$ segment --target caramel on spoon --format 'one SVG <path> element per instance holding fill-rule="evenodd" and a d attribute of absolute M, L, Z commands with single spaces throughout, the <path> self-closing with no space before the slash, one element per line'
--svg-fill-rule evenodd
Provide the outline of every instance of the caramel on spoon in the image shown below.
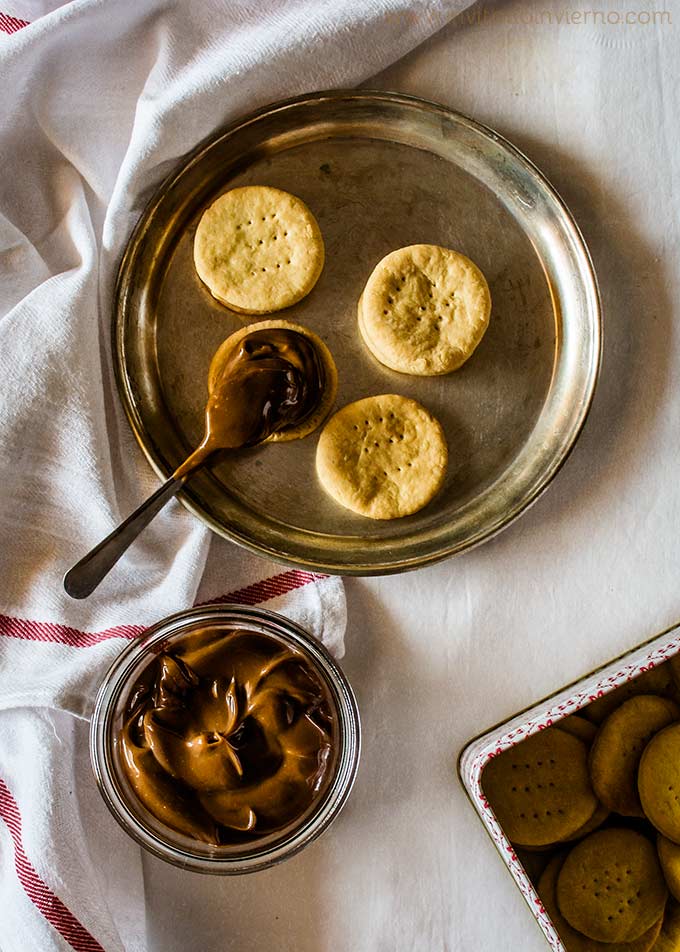
<path fill-rule="evenodd" d="M 274 433 L 293 427 L 305 420 L 317 407 L 322 397 L 325 383 L 323 367 L 313 343 L 303 334 L 289 328 L 267 328 L 253 331 L 230 345 L 230 338 L 217 350 L 209 371 L 209 394 L 206 410 L 205 434 L 199 446 L 174 472 L 166 482 L 109 535 L 69 570 L 64 577 L 64 588 L 71 597 L 80 599 L 89 596 L 119 559 L 139 533 L 183 486 L 184 482 L 216 452 L 254 446 L 264 441 Z"/>

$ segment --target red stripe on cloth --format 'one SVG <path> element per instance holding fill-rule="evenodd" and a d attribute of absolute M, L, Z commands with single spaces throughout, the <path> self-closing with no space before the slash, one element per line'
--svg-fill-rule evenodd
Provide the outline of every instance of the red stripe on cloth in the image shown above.
<path fill-rule="evenodd" d="M 210 600 L 201 604 L 220 603 L 231 603 L 252 606 L 276 598 L 314 582 L 329 577 L 325 575 L 296 570 L 292 570 L 265 579 L 225 595 Z"/>
<path fill-rule="evenodd" d="M 89 647 L 112 638 L 134 639 L 146 630 L 146 626 L 136 625 L 120 625 L 97 632 L 86 632 L 58 623 L 33 621 L 0 614 L 0 636 L 11 637 L 24 640 L 57 643 L 75 647 Z M 280 596 L 329 576 L 296 570 L 291 570 L 268 578 L 201 604 L 220 603 L 230 603 L 253 606 Z"/>
<path fill-rule="evenodd" d="M 4 32 L 8 34 L 12 34 L 29 25 L 29 21 L 13 17 L 11 15 L 0 12 L 0 32 Z"/>
<path fill-rule="evenodd" d="M 14 845 L 14 857 L 17 876 L 26 894 L 46 919 L 77 952 L 106 952 L 103 948 L 76 918 L 58 897 L 48 888 L 26 856 L 22 838 L 22 822 L 17 803 L 2 779 L 0 779 L 0 814 L 8 828 Z"/>
<path fill-rule="evenodd" d="M 145 626 L 135 625 L 123 625 L 114 627 L 98 632 L 84 632 L 69 626 L 57 623 L 32 621 L 0 614 L 0 635 L 27 640 L 65 644 L 74 647 L 89 647 L 111 638 L 120 638 L 133 639 L 145 630 Z"/>

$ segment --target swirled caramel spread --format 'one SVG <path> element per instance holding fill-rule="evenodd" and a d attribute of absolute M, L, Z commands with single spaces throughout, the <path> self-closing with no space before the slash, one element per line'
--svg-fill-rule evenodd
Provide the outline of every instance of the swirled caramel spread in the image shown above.
<path fill-rule="evenodd" d="M 211 386 L 206 411 L 206 432 L 202 443 L 174 474 L 175 478 L 180 478 L 199 465 L 216 450 L 251 446 L 262 442 L 272 434 L 297 425 L 305 420 L 317 407 L 322 397 L 325 383 L 323 364 L 311 340 L 303 334 L 289 328 L 263 328 L 252 332 L 235 343 L 233 347 L 217 351 L 218 365 L 211 369 Z"/>
<path fill-rule="evenodd" d="M 252 631 L 209 628 L 189 633 L 174 644 L 171 651 L 157 655 L 143 673 L 129 695 L 119 741 L 122 769 L 139 800 L 161 822 L 184 834 L 215 845 L 242 843 L 283 829 L 304 814 L 325 789 L 334 761 L 334 710 L 329 693 L 304 656 L 269 636 Z"/>

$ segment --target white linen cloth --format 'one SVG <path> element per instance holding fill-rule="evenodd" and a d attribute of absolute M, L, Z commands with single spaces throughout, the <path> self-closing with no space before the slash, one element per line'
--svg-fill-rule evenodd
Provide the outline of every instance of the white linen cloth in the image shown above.
<path fill-rule="evenodd" d="M 89 600 L 77 604 L 63 595 L 62 573 L 147 496 L 158 484 L 134 444 L 118 405 L 110 370 L 109 329 L 112 282 L 125 241 L 152 191 L 182 155 L 218 126 L 269 101 L 314 89 L 355 85 L 406 53 L 468 4 L 466 0 L 356 0 L 170 3 L 159 0 L 78 0 L 64 5 L 29 0 L 0 6 L 8 16 L 34 22 L 10 36 L 0 36 L 0 152 L 4 171 L 0 183 L 0 722 L 0 941 L 1 950 L 144 950 L 144 892 L 139 851 L 110 818 L 93 783 L 87 756 L 87 720 L 100 678 L 125 641 L 165 614 L 214 597 L 261 601 L 300 620 L 341 656 L 346 619 L 341 580 L 307 576 L 264 563 L 218 540 L 176 502 L 168 505 Z"/>

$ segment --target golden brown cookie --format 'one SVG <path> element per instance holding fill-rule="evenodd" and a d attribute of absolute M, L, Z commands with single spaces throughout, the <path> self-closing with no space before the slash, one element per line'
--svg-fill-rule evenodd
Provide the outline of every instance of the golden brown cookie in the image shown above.
<path fill-rule="evenodd" d="M 266 186 L 245 186 L 225 192 L 203 213 L 196 230 L 194 241 L 194 262 L 198 274 L 213 296 L 232 310 L 248 314 L 265 314 L 291 306 L 309 293 L 320 276 L 324 262 L 324 244 L 316 219 L 302 200 L 286 191 Z"/>
<path fill-rule="evenodd" d="M 492 759 L 483 771 L 482 786 L 489 803 L 505 833 L 512 842 L 524 846 L 544 846 L 569 837 L 585 824 L 595 812 L 599 805 L 591 786 L 587 766 L 587 747 L 580 739 L 555 728 L 547 728 Z"/>
<path fill-rule="evenodd" d="M 599 724 L 616 708 L 631 697 L 641 694 L 655 694 L 673 699 L 680 703 L 680 694 L 673 678 L 671 670 L 668 664 L 663 663 L 647 670 L 635 678 L 624 683 L 615 689 L 592 702 L 582 710 L 583 715 L 595 723 Z"/>
<path fill-rule="evenodd" d="M 574 847 L 566 858 L 558 877 L 556 895 L 560 911 L 571 927 L 592 939 L 605 943 L 631 942 L 639 938 L 662 917 L 668 892 L 655 848 L 645 836 L 633 830 L 611 828 L 593 833 Z"/>
<path fill-rule="evenodd" d="M 399 372 L 418 375 L 436 375 L 448 373 L 460 367 L 471 355 L 479 343 L 488 325 L 491 306 L 490 292 L 486 280 L 477 266 L 461 253 L 435 245 L 418 244 L 398 249 L 383 257 L 370 276 L 358 304 L 358 321 L 361 334 L 368 348 L 382 364 Z"/>
<path fill-rule="evenodd" d="M 652 952 L 680 952 L 680 905 L 671 898 L 667 904 L 662 926 L 661 931 L 652 949 Z"/>
<path fill-rule="evenodd" d="M 563 730 L 577 737 L 590 746 L 597 732 L 596 726 L 584 717 L 574 714 L 559 721 L 556 726 L 558 730 Z M 570 842 L 584 837 L 601 826 L 608 817 L 610 812 L 603 804 L 599 803 L 597 808 L 592 817 L 580 828 L 561 842 Z"/>
<path fill-rule="evenodd" d="M 415 401 L 398 395 L 389 394 L 368 397 L 348 405 L 336 413 L 325 426 L 318 443 L 316 458 L 317 473 L 325 491 L 347 509 L 373 519 L 392 519 L 412 514 L 424 507 L 435 495 L 443 485 L 447 464 L 447 444 L 441 425 L 425 408 Z"/>
<path fill-rule="evenodd" d="M 283 320 L 269 320 L 255 323 L 239 329 L 222 343 L 212 358 L 208 374 L 208 391 L 212 392 L 217 374 L 224 356 L 230 353 L 237 343 L 254 331 L 281 328 L 296 331 L 311 341 L 317 353 L 323 369 L 325 384 L 320 403 L 316 410 L 296 426 L 271 434 L 265 442 L 283 442 L 302 438 L 310 434 L 326 419 L 332 408 L 337 392 L 338 374 L 333 358 L 327 346 L 318 336 L 306 327 Z"/>
<path fill-rule="evenodd" d="M 670 891 L 676 900 L 680 901 L 680 845 L 674 843 L 658 833 L 657 838 L 657 849 L 663 873 Z"/>
<path fill-rule="evenodd" d="M 639 695 L 629 699 L 610 714 L 602 724 L 591 747 L 589 763 L 593 788 L 600 801 L 610 810 L 625 816 L 644 816 L 637 790 L 637 771 L 644 748 L 657 732 L 680 718 L 680 707 L 669 699 L 655 695 Z"/>
<path fill-rule="evenodd" d="M 537 889 L 546 911 L 559 935 L 567 952 L 652 952 L 662 927 L 662 917 L 638 939 L 630 943 L 603 943 L 587 937 L 573 929 L 562 915 L 557 904 L 556 891 L 557 880 L 565 858 L 561 853 L 549 863 L 540 879 Z"/>
<path fill-rule="evenodd" d="M 576 714 L 561 719 L 555 726 L 559 729 L 576 736 L 587 744 L 590 745 L 598 730 L 593 723 L 585 718 Z"/>
<path fill-rule="evenodd" d="M 593 832 L 601 826 L 610 815 L 610 811 L 605 806 L 600 803 L 593 815 L 586 823 L 571 835 L 560 842 L 566 843 L 581 839 Z"/>
<path fill-rule="evenodd" d="M 656 734 L 646 746 L 641 759 L 638 772 L 638 790 L 643 810 L 646 816 L 659 832 L 674 842 L 680 843 L 680 724 L 673 724 Z"/>

